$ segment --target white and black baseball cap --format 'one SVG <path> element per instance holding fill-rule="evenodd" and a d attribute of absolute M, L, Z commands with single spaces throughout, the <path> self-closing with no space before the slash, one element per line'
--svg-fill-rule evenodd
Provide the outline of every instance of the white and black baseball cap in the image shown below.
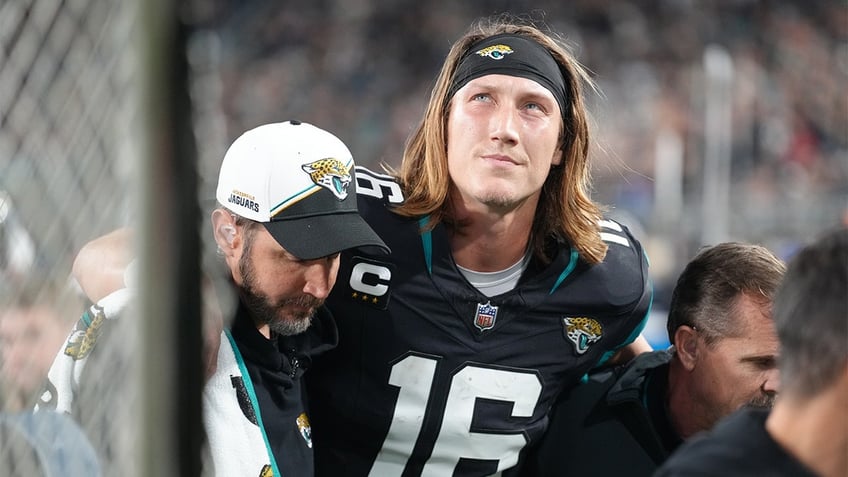
<path fill-rule="evenodd" d="M 309 260 L 331 255 L 346 249 L 372 246 L 388 252 L 388 248 L 358 213 L 353 158 L 347 146 L 333 134 L 307 123 L 291 121 L 261 125 L 244 133 L 232 143 L 225 155 L 220 170 L 216 197 L 221 204 L 235 214 L 262 223 L 282 247 L 300 259 Z"/>

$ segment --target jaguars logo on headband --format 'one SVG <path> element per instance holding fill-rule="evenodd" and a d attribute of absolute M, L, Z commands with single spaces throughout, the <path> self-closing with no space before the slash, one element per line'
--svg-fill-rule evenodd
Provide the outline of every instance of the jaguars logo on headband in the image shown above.
<path fill-rule="evenodd" d="M 479 50 L 475 53 L 482 57 L 488 57 L 495 60 L 499 60 L 503 59 L 507 55 L 513 53 L 512 47 L 502 44 L 496 44 L 483 49 Z"/>
<path fill-rule="evenodd" d="M 335 195 L 338 200 L 343 201 L 348 195 L 348 188 L 352 179 L 348 168 L 340 161 L 334 158 L 326 158 L 302 165 L 302 169 L 309 174 L 311 179 L 315 184 L 323 187 L 329 190 Z"/>

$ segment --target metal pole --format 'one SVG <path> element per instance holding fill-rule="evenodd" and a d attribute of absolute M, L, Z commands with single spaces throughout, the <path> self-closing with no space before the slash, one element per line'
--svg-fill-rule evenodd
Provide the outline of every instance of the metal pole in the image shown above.
<path fill-rule="evenodd" d="M 683 204 L 683 142 L 678 132 L 668 128 L 664 128 L 659 131 L 656 141 L 655 166 L 654 174 L 655 178 L 654 188 L 656 217 L 664 232 L 679 235 L 681 231 L 680 220 L 682 216 Z"/>
<path fill-rule="evenodd" d="M 701 244 L 714 244 L 727 239 L 729 234 L 730 181 L 732 112 L 733 63 L 729 54 L 723 47 L 711 45 L 706 48 L 704 55 L 704 65 L 706 81 L 705 94 L 705 149 L 703 177 Z"/>
<path fill-rule="evenodd" d="M 203 440 L 200 393 L 202 388 L 200 297 L 199 287 L 200 269 L 199 212 L 197 202 L 196 156 L 191 127 L 188 88 L 188 72 L 185 47 L 187 28 L 179 19 L 179 2 L 164 0 L 139 0 L 144 83 L 142 97 L 142 123 L 146 135 L 140 170 L 141 192 L 141 216 L 138 245 L 140 279 L 138 321 L 141 325 L 142 428 L 141 447 L 141 476 L 200 476 L 200 447 Z"/>

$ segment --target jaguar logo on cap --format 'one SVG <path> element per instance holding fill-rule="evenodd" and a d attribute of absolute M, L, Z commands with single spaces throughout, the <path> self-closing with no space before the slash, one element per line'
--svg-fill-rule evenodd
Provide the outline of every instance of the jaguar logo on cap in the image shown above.
<path fill-rule="evenodd" d="M 348 189 L 352 179 L 350 174 L 350 170 L 340 161 L 334 158 L 325 158 L 301 166 L 304 171 L 310 175 L 312 182 L 331 191 L 339 201 L 343 201 L 348 195 Z"/>

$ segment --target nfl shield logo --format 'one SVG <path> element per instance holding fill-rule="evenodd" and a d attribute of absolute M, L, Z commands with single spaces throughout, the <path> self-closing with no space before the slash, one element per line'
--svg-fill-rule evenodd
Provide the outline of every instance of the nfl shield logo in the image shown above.
<path fill-rule="evenodd" d="M 478 304 L 474 324 L 481 332 L 492 328 L 495 324 L 498 307 L 494 306 L 488 302 L 485 304 Z"/>

